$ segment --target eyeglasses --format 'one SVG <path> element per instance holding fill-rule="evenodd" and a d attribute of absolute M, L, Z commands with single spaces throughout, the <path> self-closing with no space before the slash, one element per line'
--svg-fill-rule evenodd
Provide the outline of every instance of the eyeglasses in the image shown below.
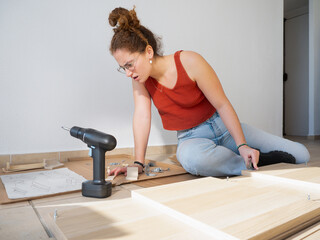
<path fill-rule="evenodd" d="M 135 59 L 127 63 L 123 66 L 119 66 L 117 69 L 120 73 L 125 74 L 126 74 L 126 70 L 128 70 L 132 72 L 135 68 L 135 66 L 136 62 L 141 54 L 139 54 Z"/>

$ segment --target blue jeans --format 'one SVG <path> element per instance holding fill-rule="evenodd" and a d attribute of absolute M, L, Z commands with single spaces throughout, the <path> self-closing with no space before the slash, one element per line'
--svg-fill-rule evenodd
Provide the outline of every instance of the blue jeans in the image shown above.
<path fill-rule="evenodd" d="M 185 170 L 194 175 L 209 176 L 222 176 L 241 175 L 241 171 L 247 169 L 244 160 L 240 155 L 234 140 L 228 131 L 218 113 L 217 112 L 206 121 L 195 127 L 185 130 L 181 130 L 177 132 L 178 141 L 177 158 Z M 309 161 L 310 155 L 308 151 L 304 145 L 270 134 L 246 124 L 241 124 L 243 132 L 247 142 L 250 147 L 258 149 L 262 152 L 267 152 L 275 150 L 278 150 L 290 153 L 295 157 L 297 163 L 305 163 Z"/>

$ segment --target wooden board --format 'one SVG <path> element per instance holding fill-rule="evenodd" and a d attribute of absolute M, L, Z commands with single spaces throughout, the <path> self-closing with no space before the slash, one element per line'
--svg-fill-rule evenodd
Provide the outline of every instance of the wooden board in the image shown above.
<path fill-rule="evenodd" d="M 300 196 L 282 190 L 283 188 L 277 189 L 277 185 L 270 186 L 262 188 L 249 186 L 235 182 L 227 181 L 214 178 L 203 178 L 200 179 L 151 188 L 133 191 L 132 198 L 136 200 L 144 203 L 151 207 L 161 210 L 174 218 L 178 218 L 186 224 L 190 224 L 200 230 L 213 235 L 224 233 L 238 239 L 282 239 L 320 220 L 320 203 L 304 199 Z"/>
<path fill-rule="evenodd" d="M 185 181 L 202 178 L 203 177 L 198 176 L 195 176 L 187 173 L 188 174 L 183 174 L 175 176 L 165 177 L 161 178 L 151 179 L 147 181 L 140 181 L 133 183 L 136 185 L 144 188 L 158 186 L 173 183 Z"/>
<path fill-rule="evenodd" d="M 281 183 L 293 184 L 296 186 L 306 187 L 311 189 L 320 191 L 320 167 L 311 167 L 303 165 L 296 165 L 290 164 L 281 163 L 262 167 L 257 171 L 251 170 L 246 170 L 242 171 L 242 175 L 245 176 L 255 177 L 267 180 L 272 180 Z"/>
<path fill-rule="evenodd" d="M 199 239 L 212 239 L 207 235 L 195 229 L 190 228 L 185 224 L 162 213 L 152 208 L 146 208 L 144 205 L 129 198 L 120 200 L 88 204 L 84 207 L 59 212 L 59 215 L 55 222 L 55 228 L 53 231 L 57 239 L 83 240 L 92 239 L 117 239 L 121 240 L 126 239 L 130 240 L 153 239 L 170 239 L 174 240 Z"/>
<path fill-rule="evenodd" d="M 187 173 L 182 167 L 165 163 L 148 160 L 146 158 L 145 162 L 146 164 L 153 163 L 155 167 L 150 167 L 150 171 L 157 167 L 161 167 L 161 168 L 165 169 L 169 168 L 169 171 L 165 171 L 161 173 L 156 173 L 155 172 L 156 176 L 148 176 L 144 173 L 139 174 L 138 180 L 126 180 L 126 177 L 123 175 L 118 175 L 112 182 L 113 185 L 116 186 L 124 184 L 160 178 L 179 175 Z M 87 179 L 92 179 L 93 175 L 92 167 L 93 169 L 93 163 L 92 159 L 88 157 L 89 158 L 74 158 L 70 159 L 70 161 L 67 165 L 69 169 L 74 171 L 85 177 Z M 110 167 L 111 170 L 123 164 L 127 164 L 132 165 L 134 161 L 130 155 L 120 154 L 122 155 L 114 155 L 106 158 L 105 168 Z M 68 165 L 73 162 L 77 162 L 77 165 Z M 113 165 L 117 163 L 119 165 Z"/>
<path fill-rule="evenodd" d="M 68 162 L 64 163 L 64 166 L 78 174 L 89 180 L 93 178 L 93 162 L 92 158 L 73 158 Z M 140 174 L 137 181 L 144 181 L 150 179 L 155 179 L 165 177 L 178 175 L 187 173 L 182 167 L 154 161 L 146 160 L 147 163 L 152 162 L 158 167 L 166 168 L 170 168 L 170 171 L 166 171 L 162 173 L 157 173 L 157 176 L 149 177 L 144 174 Z M 50 196 L 62 195 L 63 194 L 75 192 L 80 192 L 81 190 L 72 191 L 54 194 L 27 198 L 15 199 L 9 199 L 2 181 L 0 181 L 0 204 L 4 204 L 29 200 L 42 198 Z M 131 155 L 122 154 L 118 155 L 107 156 L 106 161 L 106 167 L 115 162 L 122 163 L 127 163 L 132 164 L 133 162 Z M 112 182 L 113 186 L 134 182 L 132 181 L 127 181 L 124 175 L 120 175 L 115 178 Z M 23 173 L 38 171 L 49 171 L 44 169 L 36 170 L 23 171 Z M 0 175 L 11 174 L 17 174 L 17 172 L 11 173 L 5 173 L 0 170 Z M 116 167 L 118 165 L 112 165 L 112 167 Z"/>
<path fill-rule="evenodd" d="M 251 179 L 249 185 L 243 182 L 208 177 L 187 181 L 132 191 L 132 201 L 129 199 L 117 200 L 107 203 L 103 203 L 73 211 L 61 211 L 55 226 L 62 239 L 110 238 L 129 239 L 149 238 L 184 239 L 189 235 L 191 239 L 284 239 L 312 225 L 320 220 L 320 202 L 307 200 L 299 194 L 295 194 L 300 190 L 288 190 L 284 187 L 268 183 L 261 187 L 260 180 Z M 189 233 L 181 238 L 173 234 L 169 229 L 174 229 L 179 234 L 185 231 Z M 199 234 L 196 238 L 194 233 Z"/>
<path fill-rule="evenodd" d="M 319 240 L 320 238 L 320 223 L 316 223 L 318 224 L 313 225 L 310 227 L 288 238 L 287 240 Z"/>
<path fill-rule="evenodd" d="M 24 206 L 9 208 L 0 209 L 0 239 L 5 240 L 11 240 L 32 239 L 44 239 L 42 240 L 49 239 L 47 234 L 37 216 L 32 206 L 28 205 Z"/>

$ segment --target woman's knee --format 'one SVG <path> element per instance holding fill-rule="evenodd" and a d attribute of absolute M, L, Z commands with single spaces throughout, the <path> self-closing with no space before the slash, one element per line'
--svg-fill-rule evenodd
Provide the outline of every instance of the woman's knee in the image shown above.
<path fill-rule="evenodd" d="M 202 170 L 206 167 L 206 159 L 207 159 L 206 155 L 211 155 L 212 152 L 216 146 L 216 144 L 211 140 L 209 139 L 195 138 L 194 139 L 190 139 L 185 141 L 180 144 L 179 145 L 177 151 L 177 158 L 178 160 L 184 168 L 185 170 L 192 174 L 197 175 L 201 174 Z"/>
<path fill-rule="evenodd" d="M 294 142 L 295 146 L 294 147 L 294 152 L 293 150 L 292 154 L 296 159 L 296 163 L 298 164 L 305 163 L 309 162 L 310 158 L 310 154 L 308 150 L 303 144 L 296 142 Z"/>
<path fill-rule="evenodd" d="M 244 162 L 241 156 L 237 155 L 233 151 L 221 146 L 217 146 L 212 140 L 208 139 L 189 139 L 179 144 L 177 151 L 177 157 L 179 161 L 186 171 L 194 175 L 209 176 L 224 176 L 239 175 L 243 169 L 246 169 Z"/>

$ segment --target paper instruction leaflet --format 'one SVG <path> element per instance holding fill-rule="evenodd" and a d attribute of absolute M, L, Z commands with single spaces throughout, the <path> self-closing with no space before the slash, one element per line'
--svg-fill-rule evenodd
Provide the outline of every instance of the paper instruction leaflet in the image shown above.
<path fill-rule="evenodd" d="M 12 199 L 41 196 L 76 190 L 80 190 L 82 186 L 82 182 L 87 180 L 85 178 L 67 168 L 62 168 L 53 170 L 25 173 L 5 175 L 0 176 L 1 179 L 4 185 L 9 199 Z"/>

